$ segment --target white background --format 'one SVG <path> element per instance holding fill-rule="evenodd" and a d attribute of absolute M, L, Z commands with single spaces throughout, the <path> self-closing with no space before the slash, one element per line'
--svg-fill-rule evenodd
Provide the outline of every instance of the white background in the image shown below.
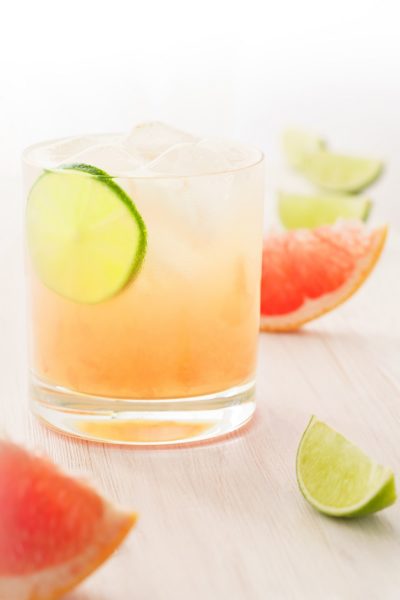
<path fill-rule="evenodd" d="M 337 150 L 382 157 L 388 162 L 388 169 L 384 180 L 374 193 L 384 213 L 399 223 L 400 203 L 400 6 L 396 0 L 278 0 L 270 1 L 148 0 L 144 2 L 115 0 L 101 1 L 70 0 L 63 2 L 37 0 L 8 2 L 2 12 L 0 43 L 0 177 L 18 177 L 19 157 L 24 146 L 43 139 L 90 132 L 126 130 L 135 122 L 147 119 L 159 119 L 195 132 L 241 139 L 264 148 L 272 172 L 279 159 L 279 134 L 286 125 L 295 125 L 322 133 Z"/>

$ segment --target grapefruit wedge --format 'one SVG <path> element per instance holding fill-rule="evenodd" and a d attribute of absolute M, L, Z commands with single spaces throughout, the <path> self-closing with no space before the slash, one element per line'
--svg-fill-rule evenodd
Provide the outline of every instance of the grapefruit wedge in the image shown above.
<path fill-rule="evenodd" d="M 61 473 L 55 466 L 45 459 L 31 454 L 9 441 L 0 440 L 0 600 L 55 600 L 74 587 L 104 562 L 123 540 L 135 522 L 136 516 L 114 507 L 86 485 Z"/>
<path fill-rule="evenodd" d="M 330 226 L 325 226 L 310 230 L 296 230 L 285 233 L 273 233 L 264 240 L 261 301 L 261 329 L 265 331 L 291 331 L 331 310 L 345 301 L 362 285 L 378 260 L 386 240 L 387 226 L 382 226 L 371 230 L 359 222 L 350 222 L 346 221 Z"/>

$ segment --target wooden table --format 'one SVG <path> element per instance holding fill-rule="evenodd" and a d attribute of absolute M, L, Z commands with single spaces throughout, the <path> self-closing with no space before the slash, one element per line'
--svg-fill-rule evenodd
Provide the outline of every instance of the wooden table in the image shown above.
<path fill-rule="evenodd" d="M 376 516 L 348 522 L 324 518 L 307 505 L 297 488 L 294 465 L 297 444 L 312 412 L 356 442 L 378 460 L 400 472 L 400 240 L 392 236 L 378 268 L 362 290 L 347 305 L 307 327 L 300 334 L 261 335 L 258 380 L 258 410 L 251 425 L 219 442 L 190 447 L 157 450 L 107 446 L 76 441 L 48 430 L 29 415 L 26 377 L 24 297 L 22 272 L 21 213 L 16 204 L 0 222 L 1 274 L 0 345 L 1 377 L 0 384 L 1 428 L 15 439 L 45 452 L 71 473 L 86 474 L 110 498 L 134 508 L 141 514 L 138 527 L 114 557 L 67 599 L 72 600 L 361 600 L 397 600 L 400 596 L 400 503 Z"/>

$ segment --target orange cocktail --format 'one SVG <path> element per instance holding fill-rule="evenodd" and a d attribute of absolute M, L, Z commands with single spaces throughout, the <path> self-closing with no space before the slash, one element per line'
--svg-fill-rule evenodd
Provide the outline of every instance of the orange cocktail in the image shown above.
<path fill-rule="evenodd" d="M 263 166 L 261 153 L 243 147 L 197 141 L 180 142 L 154 156 L 145 158 L 129 172 L 106 166 L 107 154 L 117 143 L 102 136 L 103 162 L 93 165 L 93 157 L 79 155 L 71 164 L 51 166 L 43 175 L 39 160 L 48 147 L 35 146 L 25 154 L 28 185 L 27 231 L 32 333 L 31 350 L 36 412 L 54 425 L 78 434 L 77 413 L 81 422 L 116 420 L 128 422 L 206 422 L 202 438 L 231 429 L 248 419 L 254 408 L 254 384 L 259 316 L 259 288 L 261 257 L 263 190 Z M 95 154 L 92 145 L 85 152 Z"/>

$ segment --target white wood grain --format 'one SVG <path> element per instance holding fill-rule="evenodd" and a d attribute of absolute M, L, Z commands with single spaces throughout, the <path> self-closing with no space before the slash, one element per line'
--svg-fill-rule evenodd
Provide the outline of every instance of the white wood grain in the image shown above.
<path fill-rule="evenodd" d="M 400 596 L 400 505 L 365 520 L 346 522 L 325 518 L 309 508 L 297 489 L 294 466 L 297 444 L 312 412 L 329 422 L 379 460 L 400 472 L 400 240 L 392 235 L 380 265 L 365 287 L 345 306 L 294 335 L 261 335 L 258 380 L 258 408 L 254 421 L 240 432 L 216 443 L 161 450 L 109 447 L 72 440 L 46 429 L 29 414 L 26 379 L 24 294 L 22 276 L 21 208 L 14 185 L 1 183 L 3 201 L 0 228 L 0 272 L 2 284 L 0 302 L 0 428 L 16 439 L 46 452 L 67 471 L 86 474 L 109 498 L 136 509 L 140 514 L 139 525 L 119 552 L 68 599 L 73 600 L 257 600 L 274 599 L 293 600 L 397 600 Z"/>

